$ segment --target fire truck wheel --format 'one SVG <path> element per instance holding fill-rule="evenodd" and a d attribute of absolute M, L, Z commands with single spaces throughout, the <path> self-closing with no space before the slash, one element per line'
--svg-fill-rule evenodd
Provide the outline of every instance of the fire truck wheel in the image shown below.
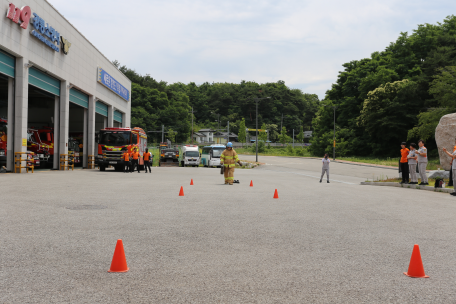
<path fill-rule="evenodd" d="M 106 167 L 101 165 L 99 167 L 100 171 L 105 171 Z"/>

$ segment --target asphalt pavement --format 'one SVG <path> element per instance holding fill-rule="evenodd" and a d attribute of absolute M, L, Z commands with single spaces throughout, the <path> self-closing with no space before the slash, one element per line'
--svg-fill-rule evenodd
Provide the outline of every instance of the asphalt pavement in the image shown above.
<path fill-rule="evenodd" d="M 217 168 L 153 168 L 152 174 L 89 170 L 77 170 L 73 172 L 47 171 L 31 174 L 0 174 L 0 303 L 456 303 L 456 242 L 454 242 L 456 199 L 447 194 L 399 188 L 361 186 L 366 168 L 358 166 L 339 168 L 338 163 L 331 164 L 331 183 L 318 183 L 320 160 L 310 160 L 304 164 L 278 165 L 268 160 L 268 164 L 257 169 L 236 169 L 235 176 L 241 184 L 225 186 Z M 405 276 L 414 244 L 419 244 L 427 279 L 415 279 Z M 129 273 L 108 273 L 117 239 L 123 240 Z M 185 197 L 177 196 L 182 185 Z M 272 199 L 276 188 L 280 199 Z M 255 187 L 248 187 L 251 179 Z"/>

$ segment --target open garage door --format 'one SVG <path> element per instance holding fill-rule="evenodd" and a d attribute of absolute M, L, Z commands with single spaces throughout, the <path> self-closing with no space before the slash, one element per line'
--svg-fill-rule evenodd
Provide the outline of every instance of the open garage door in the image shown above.
<path fill-rule="evenodd" d="M 55 122 L 58 121 L 59 110 L 56 105 L 57 101 L 56 97 L 60 97 L 60 80 L 53 77 L 38 69 L 31 67 L 29 70 L 29 89 L 28 112 L 28 139 L 27 146 L 29 150 L 39 155 L 40 161 L 39 168 L 48 167 L 53 167 L 54 163 L 54 159 L 58 160 L 58 155 L 57 148 L 55 144 L 58 132 L 55 129 Z"/>
<path fill-rule="evenodd" d="M 71 88 L 69 98 L 70 103 L 69 108 L 69 135 L 68 150 L 74 152 L 74 160 L 75 166 L 81 166 L 86 163 L 86 152 L 87 141 L 86 143 L 88 125 L 87 127 L 87 112 L 89 101 L 89 96 L 86 94 L 74 88 Z"/>

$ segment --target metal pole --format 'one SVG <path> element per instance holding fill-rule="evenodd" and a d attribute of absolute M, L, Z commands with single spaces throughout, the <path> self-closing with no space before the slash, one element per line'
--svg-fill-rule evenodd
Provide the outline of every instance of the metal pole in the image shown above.
<path fill-rule="evenodd" d="M 164 142 L 164 125 L 162 125 L 162 142 Z"/>
<path fill-rule="evenodd" d="M 294 128 L 293 130 L 293 149 L 294 147 Z"/>
<path fill-rule="evenodd" d="M 260 100 L 256 99 L 256 162 L 258 162 L 258 101 Z"/>
<path fill-rule="evenodd" d="M 283 112 L 282 115 L 281 122 L 281 126 L 280 130 L 282 130 L 283 126 Z"/>
<path fill-rule="evenodd" d="M 193 105 L 192 108 L 192 146 L 193 144 L 193 139 L 194 141 L 193 136 L 194 138 L 193 129 Z"/>
<path fill-rule="evenodd" d="M 334 131 L 333 146 L 333 160 L 335 160 L 335 143 L 334 145 L 335 141 L 335 111 L 336 107 L 334 105 L 333 110 L 334 108 Z"/>
<path fill-rule="evenodd" d="M 227 123 L 227 128 L 228 134 L 227 139 L 228 143 L 230 141 L 230 137 L 229 124 L 229 120 Z"/>

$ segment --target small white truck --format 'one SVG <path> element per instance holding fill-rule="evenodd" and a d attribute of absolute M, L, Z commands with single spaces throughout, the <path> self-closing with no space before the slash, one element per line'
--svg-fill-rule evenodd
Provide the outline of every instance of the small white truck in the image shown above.
<path fill-rule="evenodd" d="M 199 150 L 197 145 L 182 145 L 182 150 L 180 154 L 180 158 L 179 160 L 182 167 L 190 166 L 194 167 L 198 167 L 200 163 L 200 155 Z"/>

